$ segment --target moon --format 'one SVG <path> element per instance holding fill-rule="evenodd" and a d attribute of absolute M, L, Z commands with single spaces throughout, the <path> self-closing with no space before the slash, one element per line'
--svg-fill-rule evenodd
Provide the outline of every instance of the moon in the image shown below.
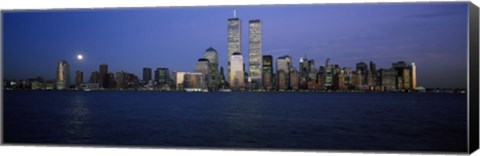
<path fill-rule="evenodd" d="M 82 60 L 83 59 L 83 55 L 79 54 L 78 53 L 77 58 L 78 60 Z"/>

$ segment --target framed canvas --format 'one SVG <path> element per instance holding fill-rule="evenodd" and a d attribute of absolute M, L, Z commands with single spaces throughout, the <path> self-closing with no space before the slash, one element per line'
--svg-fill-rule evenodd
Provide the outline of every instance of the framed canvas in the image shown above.
<path fill-rule="evenodd" d="M 274 5 L 239 5 L 86 9 L 2 10 L 2 140 L 2 144 L 27 146 L 136 147 L 145 148 L 216 149 L 286 151 L 395 152 L 469 154 L 478 149 L 479 73 L 479 11 L 476 5 L 467 1 L 448 2 L 320 4 Z"/>

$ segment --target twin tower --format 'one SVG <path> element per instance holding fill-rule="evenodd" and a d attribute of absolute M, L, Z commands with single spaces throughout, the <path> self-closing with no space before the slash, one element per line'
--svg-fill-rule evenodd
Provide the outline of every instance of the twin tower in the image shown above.
<path fill-rule="evenodd" d="M 228 19 L 228 75 L 229 85 L 232 90 L 242 90 L 246 87 L 245 82 L 250 84 L 249 88 L 253 88 L 255 89 L 262 86 L 262 25 L 261 21 L 257 19 L 249 21 L 249 72 L 248 77 L 249 78 L 245 79 L 245 75 L 242 51 L 241 19 L 236 17 L 236 10 L 234 10 L 234 17 Z"/>

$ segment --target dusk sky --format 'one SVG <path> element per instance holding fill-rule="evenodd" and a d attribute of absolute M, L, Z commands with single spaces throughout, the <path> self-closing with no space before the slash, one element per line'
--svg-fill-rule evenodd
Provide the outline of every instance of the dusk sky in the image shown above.
<path fill-rule="evenodd" d="M 274 59 L 284 55 L 291 55 L 294 60 L 294 67 L 298 69 L 300 57 L 305 56 L 316 61 L 316 66 L 324 65 L 327 58 L 334 64 L 355 69 L 355 64 L 361 61 L 365 62 L 374 61 L 378 68 L 390 68 L 394 62 L 400 61 L 413 62 L 417 65 L 417 85 L 427 87 L 466 88 L 467 72 L 467 32 L 468 2 L 455 2 L 451 3 L 329 4 L 301 5 L 231 6 L 195 7 L 171 7 L 124 9 L 100 9 L 29 11 L 7 11 L 3 13 L 3 73 L 5 79 L 23 79 L 41 76 L 47 79 L 55 79 L 57 63 L 61 60 L 69 61 L 71 73 L 71 83 L 73 83 L 75 70 L 84 71 L 84 81 L 88 81 L 91 72 L 99 70 L 99 65 L 103 63 L 108 64 L 109 72 L 125 71 L 136 74 L 141 80 L 143 67 L 149 67 L 154 70 L 158 67 L 167 67 L 174 71 L 193 71 L 197 60 L 202 57 L 207 48 L 212 47 L 216 49 L 219 55 L 219 65 L 227 69 L 227 19 L 233 17 L 233 9 L 237 8 L 237 15 L 242 21 L 242 51 L 246 65 L 248 66 L 248 21 L 252 19 L 261 19 L 263 26 L 263 55 L 273 55 Z M 76 59 L 76 54 L 84 54 L 84 59 L 80 61 Z"/>

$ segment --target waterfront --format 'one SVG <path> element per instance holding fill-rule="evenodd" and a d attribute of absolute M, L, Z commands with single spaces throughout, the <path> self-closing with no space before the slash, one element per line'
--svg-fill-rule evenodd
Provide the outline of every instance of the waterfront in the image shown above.
<path fill-rule="evenodd" d="M 250 148 L 287 149 L 304 149 L 322 150 L 327 149 L 346 150 L 443 151 L 461 152 L 466 150 L 467 134 L 466 121 L 467 117 L 466 94 L 400 93 L 310 93 L 293 92 L 259 93 L 239 92 L 223 93 L 149 92 L 125 91 L 4 91 L 4 142 L 10 144 L 121 145 L 155 147 Z"/>

